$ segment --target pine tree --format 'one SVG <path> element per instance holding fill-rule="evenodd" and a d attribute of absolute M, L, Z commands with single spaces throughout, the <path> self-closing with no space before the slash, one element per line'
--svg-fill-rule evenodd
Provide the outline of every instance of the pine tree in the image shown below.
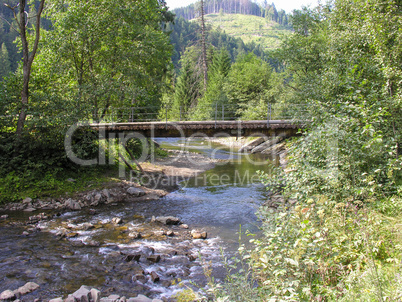
<path fill-rule="evenodd" d="M 177 82 L 175 86 L 175 92 L 172 111 L 172 118 L 177 119 L 184 119 L 187 117 L 190 110 L 195 104 L 199 94 L 199 78 L 194 71 L 190 61 L 185 59 L 182 63 L 182 66 L 179 77 L 177 78 Z"/>
<path fill-rule="evenodd" d="M 0 79 L 2 79 L 6 76 L 11 72 L 11 65 L 10 63 L 8 51 L 6 46 L 5 43 L 2 43 L 1 47 L 0 56 Z"/>

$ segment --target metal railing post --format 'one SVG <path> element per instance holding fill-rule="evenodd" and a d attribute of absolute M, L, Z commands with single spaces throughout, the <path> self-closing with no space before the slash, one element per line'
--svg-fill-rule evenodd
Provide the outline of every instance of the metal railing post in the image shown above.
<path fill-rule="evenodd" d="M 224 106 L 222 103 L 222 121 L 226 120 L 225 119 L 224 114 Z"/>
<path fill-rule="evenodd" d="M 166 121 L 165 128 L 167 131 L 167 123 L 168 117 L 168 113 L 167 104 L 165 107 L 166 117 Z"/>
<path fill-rule="evenodd" d="M 268 128 L 270 126 L 271 114 L 271 105 L 272 104 L 268 103 L 268 107 L 267 118 L 267 124 Z"/>
<path fill-rule="evenodd" d="M 217 122 L 217 105 L 218 105 L 216 102 L 215 115 L 215 128 L 216 130 Z"/>

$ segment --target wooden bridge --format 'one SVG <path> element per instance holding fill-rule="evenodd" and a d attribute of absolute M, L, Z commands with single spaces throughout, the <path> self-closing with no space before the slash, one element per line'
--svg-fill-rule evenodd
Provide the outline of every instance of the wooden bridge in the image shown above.
<path fill-rule="evenodd" d="M 88 124 L 91 128 L 100 132 L 106 137 L 112 133 L 127 133 L 134 132 L 139 133 L 146 137 L 200 137 L 227 136 L 238 137 L 245 136 L 249 137 L 272 136 L 279 136 L 288 137 L 297 136 L 301 129 L 305 127 L 305 123 L 301 122 L 286 120 L 256 120 L 246 121 L 236 120 L 234 121 L 192 121 L 170 122 L 166 121 L 162 122 L 134 122 L 112 123 L 94 123 Z"/>

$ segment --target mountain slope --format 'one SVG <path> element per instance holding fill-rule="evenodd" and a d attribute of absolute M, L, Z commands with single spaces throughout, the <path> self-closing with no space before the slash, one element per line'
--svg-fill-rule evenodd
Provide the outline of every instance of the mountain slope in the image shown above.
<path fill-rule="evenodd" d="M 234 14 L 210 14 L 206 16 L 206 20 L 212 27 L 212 29 L 218 29 L 235 38 L 241 38 L 246 43 L 254 42 L 261 45 L 264 50 L 271 50 L 277 48 L 280 43 L 280 36 L 290 34 L 291 32 L 290 27 L 281 25 L 273 21 L 269 21 L 268 19 L 252 15 Z"/>

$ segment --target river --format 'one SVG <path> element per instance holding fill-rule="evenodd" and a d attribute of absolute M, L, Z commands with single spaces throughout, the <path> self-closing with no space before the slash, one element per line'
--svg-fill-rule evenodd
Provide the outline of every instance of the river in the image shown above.
<path fill-rule="evenodd" d="M 257 170 L 267 171 L 266 158 L 261 156 L 240 154 L 237 150 L 201 140 L 184 141 L 177 139 L 158 139 L 161 146 L 167 149 L 184 149 L 199 152 L 217 160 L 216 166 L 192 179 L 182 182 L 179 189 L 158 200 L 98 207 L 95 215 L 85 210 L 74 212 L 67 212 L 48 221 L 39 223 L 38 230 L 31 228 L 28 236 L 22 234 L 27 227 L 19 223 L 33 213 L 9 213 L 14 225 L 0 223 L 0 292 L 9 289 L 13 290 L 30 281 L 38 283 L 41 288 L 23 298 L 26 302 L 37 298 L 46 300 L 74 292 L 83 284 L 98 288 L 104 293 L 114 293 L 131 297 L 139 293 L 150 297 L 168 298 L 187 286 L 196 288 L 195 284 L 203 287 L 207 281 L 204 275 L 205 263 L 208 263 L 216 280 L 222 280 L 226 274 L 223 264 L 221 250 L 227 258 L 233 256 L 239 244 L 239 229 L 253 233 L 258 233 L 258 220 L 255 213 L 259 207 L 266 199 L 266 190 L 259 182 L 255 174 Z M 133 240 L 127 236 L 127 229 L 136 228 L 145 233 L 155 231 L 155 225 L 149 222 L 152 216 L 169 216 L 179 217 L 181 221 L 189 226 L 189 230 L 185 230 L 173 227 L 174 233 L 186 232 L 192 229 L 202 229 L 208 233 L 208 238 L 196 240 L 182 236 L 169 237 L 161 233 L 163 228 L 147 237 Z M 57 234 L 63 226 L 76 230 L 75 237 L 61 239 Z M 113 226 L 111 221 L 115 216 L 123 219 L 125 225 Z M 142 255 L 138 262 L 128 260 L 127 255 Z M 152 280 L 150 272 L 156 272 L 160 280 Z M 152 259 L 151 255 L 161 255 L 161 260 Z M 91 228 L 84 227 L 89 221 Z M 145 275 L 140 280 L 137 275 Z M 245 243 L 248 238 L 242 237 Z"/>

